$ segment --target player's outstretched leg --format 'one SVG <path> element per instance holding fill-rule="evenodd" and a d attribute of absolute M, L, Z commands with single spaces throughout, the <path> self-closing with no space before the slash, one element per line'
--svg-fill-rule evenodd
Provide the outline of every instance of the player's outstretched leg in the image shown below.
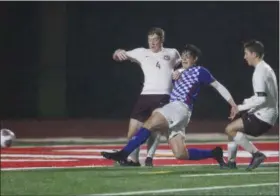
<path fill-rule="evenodd" d="M 125 163 L 127 162 L 127 158 L 131 153 L 148 139 L 151 133 L 152 132 L 148 129 L 144 127 L 143 127 L 138 130 L 138 131 L 128 142 L 126 146 L 120 151 L 114 152 L 101 152 L 101 155 L 107 159 L 111 159 L 117 161 L 121 163 Z"/>
<path fill-rule="evenodd" d="M 121 163 L 123 163 L 127 162 L 127 157 L 137 148 L 147 140 L 150 136 L 152 131 L 159 130 L 165 130 L 168 128 L 168 124 L 165 119 L 165 117 L 161 114 L 157 112 L 151 116 L 138 131 L 128 142 L 126 146 L 121 150 L 116 152 L 101 152 L 101 155 L 107 159 L 109 159 L 117 161 Z"/>
<path fill-rule="evenodd" d="M 183 160 L 201 160 L 211 158 L 215 159 L 218 163 L 221 168 L 225 168 L 226 164 L 223 157 L 223 152 L 222 148 L 218 146 L 213 149 L 206 149 L 190 148 L 186 149 L 185 146 L 185 137 L 181 134 L 173 134 L 171 138 L 169 138 L 169 143 L 173 152 L 174 156 L 178 159 Z"/>

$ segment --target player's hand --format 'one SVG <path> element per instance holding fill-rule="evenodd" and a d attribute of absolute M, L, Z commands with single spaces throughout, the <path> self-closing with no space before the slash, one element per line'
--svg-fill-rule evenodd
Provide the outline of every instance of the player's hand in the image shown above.
<path fill-rule="evenodd" d="M 117 55 L 120 50 L 121 49 L 117 49 L 113 54 L 113 60 L 117 61 L 121 61 L 119 60 Z"/>
<path fill-rule="evenodd" d="M 117 61 L 123 61 L 128 60 L 128 56 L 126 54 L 125 50 L 118 49 L 118 51 L 117 49 L 113 55 L 113 59 Z"/>
<path fill-rule="evenodd" d="M 181 74 L 177 69 L 176 71 L 172 73 L 172 79 L 174 80 L 178 80 L 180 78 Z"/>
<path fill-rule="evenodd" d="M 231 120 L 233 120 L 235 117 L 239 112 L 237 105 L 233 105 L 235 106 L 232 106 L 229 118 Z"/>

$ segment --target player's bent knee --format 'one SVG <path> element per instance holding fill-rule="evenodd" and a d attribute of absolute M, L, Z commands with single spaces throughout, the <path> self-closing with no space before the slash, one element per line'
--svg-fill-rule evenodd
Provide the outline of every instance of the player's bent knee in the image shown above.
<path fill-rule="evenodd" d="M 234 125 L 233 127 L 230 123 L 230 125 L 228 125 L 225 129 L 226 134 L 230 136 L 231 138 L 234 134 L 235 136 L 235 134 L 237 131 L 234 127 Z"/>
<path fill-rule="evenodd" d="M 181 160 L 187 160 L 188 159 L 188 155 L 184 152 L 184 153 L 177 152 L 179 153 L 176 153 L 174 154 L 176 159 Z"/>
<path fill-rule="evenodd" d="M 231 132 L 231 128 L 228 124 L 228 126 L 226 126 L 225 131 L 225 133 L 229 134 Z"/>
<path fill-rule="evenodd" d="M 188 152 L 186 151 L 185 144 L 184 142 L 185 138 L 183 135 L 179 134 L 178 134 L 173 137 L 169 139 L 169 144 L 174 155 L 176 159 L 181 160 L 187 160 L 188 158 Z"/>
<path fill-rule="evenodd" d="M 174 155 L 176 159 L 181 160 L 188 160 L 189 158 L 188 154 L 185 148 L 181 149 L 181 148 L 174 151 L 173 152 Z"/>

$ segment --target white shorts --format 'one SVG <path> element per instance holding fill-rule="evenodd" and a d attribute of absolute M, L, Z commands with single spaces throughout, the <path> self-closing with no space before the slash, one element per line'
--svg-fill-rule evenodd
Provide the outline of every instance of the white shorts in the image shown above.
<path fill-rule="evenodd" d="M 162 114 L 166 119 L 168 122 L 169 126 L 168 135 L 168 139 L 172 139 L 171 138 L 176 136 L 176 135 L 180 134 L 185 137 L 185 129 L 187 126 L 190 120 L 191 115 L 191 111 L 190 111 L 188 106 L 182 102 L 180 101 L 173 101 L 175 102 L 171 102 L 161 108 L 157 109 L 156 112 L 158 112 Z"/>

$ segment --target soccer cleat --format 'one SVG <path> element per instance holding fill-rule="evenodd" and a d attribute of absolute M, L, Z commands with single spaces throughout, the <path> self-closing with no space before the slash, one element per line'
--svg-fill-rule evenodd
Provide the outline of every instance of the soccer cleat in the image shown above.
<path fill-rule="evenodd" d="M 258 167 L 266 158 L 266 157 L 263 153 L 259 152 L 255 152 L 257 153 L 254 153 L 250 163 L 246 170 L 252 170 Z"/>
<path fill-rule="evenodd" d="M 227 166 L 229 169 L 237 169 L 236 162 L 234 161 L 228 161 Z"/>
<path fill-rule="evenodd" d="M 147 157 L 145 161 L 145 166 L 149 167 L 153 167 L 153 158 L 149 157 Z"/>
<path fill-rule="evenodd" d="M 103 157 L 107 159 L 114 160 L 120 163 L 120 164 L 124 162 L 127 162 L 126 158 L 121 151 L 113 152 L 108 152 L 102 151 L 101 154 Z"/>
<path fill-rule="evenodd" d="M 213 158 L 218 162 L 221 169 L 226 168 L 227 168 L 227 165 L 224 160 L 223 155 L 223 151 L 221 147 L 215 147 L 212 151 Z"/>

